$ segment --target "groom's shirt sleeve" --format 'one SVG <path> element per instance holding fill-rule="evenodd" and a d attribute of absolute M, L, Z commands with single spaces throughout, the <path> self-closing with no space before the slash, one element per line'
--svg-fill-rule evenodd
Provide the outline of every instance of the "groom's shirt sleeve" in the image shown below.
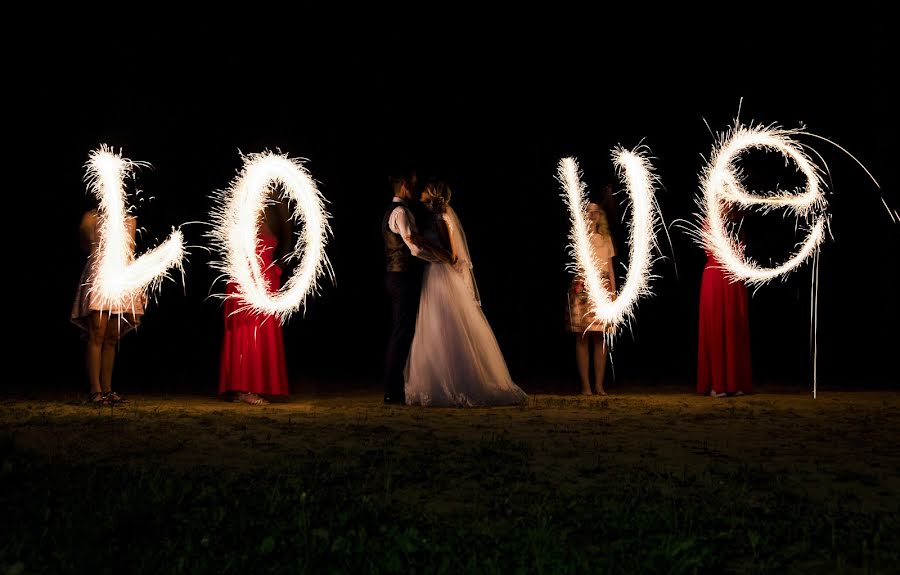
<path fill-rule="evenodd" d="M 418 233 L 413 220 L 412 222 L 408 210 L 401 206 L 399 206 L 393 210 L 389 219 L 389 227 L 391 231 L 400 235 L 413 256 L 434 263 L 440 263 L 440 260 L 429 251 L 422 248 L 408 241 L 407 237 L 414 233 Z"/>

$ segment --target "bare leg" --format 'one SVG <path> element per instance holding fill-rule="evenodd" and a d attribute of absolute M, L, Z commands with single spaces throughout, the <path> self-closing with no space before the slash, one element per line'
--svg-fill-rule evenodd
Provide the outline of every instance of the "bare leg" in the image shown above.
<path fill-rule="evenodd" d="M 92 394 L 99 393 L 104 391 L 101 386 L 101 355 L 109 320 L 109 316 L 99 311 L 92 311 L 89 318 L 89 326 L 88 340 L 86 352 L 86 366 L 90 384 L 90 390 Z"/>
<path fill-rule="evenodd" d="M 101 358 L 100 381 L 102 391 L 107 392 L 111 391 L 111 382 L 115 356 L 116 348 L 120 335 L 122 317 L 119 314 L 111 317 L 107 316 L 108 320 L 103 342 Z"/>
<path fill-rule="evenodd" d="M 576 333 L 576 358 L 581 384 L 581 393 L 584 395 L 592 395 L 588 377 L 589 361 L 589 357 L 588 340 L 591 336 Z"/>
<path fill-rule="evenodd" d="M 603 384 L 605 373 L 607 358 L 607 346 L 605 336 L 601 333 L 593 334 L 594 342 L 594 360 L 595 382 L 595 390 L 598 395 L 606 395 Z"/>

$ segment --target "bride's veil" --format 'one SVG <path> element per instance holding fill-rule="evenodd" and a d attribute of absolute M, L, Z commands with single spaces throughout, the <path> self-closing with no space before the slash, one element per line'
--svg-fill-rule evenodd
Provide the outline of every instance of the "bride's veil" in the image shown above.
<path fill-rule="evenodd" d="M 474 276 L 473 271 L 473 267 L 464 231 L 460 221 L 452 207 L 447 206 L 445 213 L 445 218 L 450 234 L 451 241 L 455 250 L 458 260 L 455 266 L 457 270 L 463 274 L 464 280 L 468 286 L 476 302 L 481 305 L 480 296 Z"/>

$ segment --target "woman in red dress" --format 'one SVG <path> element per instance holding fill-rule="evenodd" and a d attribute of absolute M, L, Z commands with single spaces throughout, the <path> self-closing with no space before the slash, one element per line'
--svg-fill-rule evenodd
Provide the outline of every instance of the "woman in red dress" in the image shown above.
<path fill-rule="evenodd" d="M 220 366 L 219 394 L 232 394 L 234 401 L 257 405 L 267 404 L 268 400 L 261 396 L 286 396 L 290 393 L 286 368 L 282 329 L 279 319 L 275 316 L 258 314 L 242 308 L 246 305 L 240 299 L 229 297 L 225 299 L 224 312 L 225 329 Z M 269 291 L 273 292 L 280 289 L 282 270 L 277 264 L 277 250 L 279 242 L 268 223 L 260 222 L 257 251 Z M 226 290 L 228 296 L 239 292 L 235 283 L 229 281 Z M 287 236 L 281 233 L 283 245 L 290 241 L 289 231 Z M 273 222 L 268 213 L 266 220 Z"/>
<path fill-rule="evenodd" d="M 698 368 L 697 393 L 717 397 L 746 394 L 752 392 L 752 373 L 751 368 L 747 289 L 741 281 L 731 282 L 722 264 L 707 250 L 707 259 L 702 278 L 699 314 Z"/>

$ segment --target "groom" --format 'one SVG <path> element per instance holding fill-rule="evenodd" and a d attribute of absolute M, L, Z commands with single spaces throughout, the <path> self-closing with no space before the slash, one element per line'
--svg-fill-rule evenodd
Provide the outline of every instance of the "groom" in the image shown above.
<path fill-rule="evenodd" d="M 410 237 L 419 233 L 415 214 L 419 211 L 418 200 L 413 196 L 416 180 L 415 172 L 402 176 L 391 177 L 394 197 L 383 218 L 382 227 L 387 267 L 385 285 L 391 301 L 392 317 L 392 328 L 388 344 L 384 379 L 385 391 L 384 404 L 405 404 L 404 377 L 403 372 L 406 365 L 413 339 L 418 310 L 424 266 L 426 262 L 438 263 L 442 261 L 425 247 L 420 247 L 409 241 Z"/>

